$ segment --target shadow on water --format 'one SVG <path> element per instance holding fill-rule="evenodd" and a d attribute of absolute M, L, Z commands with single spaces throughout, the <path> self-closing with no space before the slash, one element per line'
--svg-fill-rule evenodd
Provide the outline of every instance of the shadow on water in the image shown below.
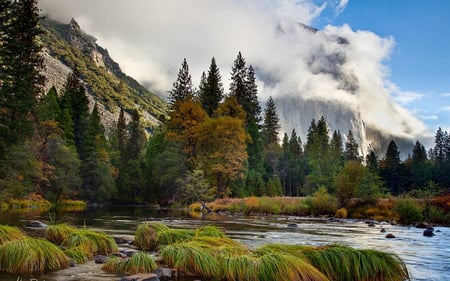
<path fill-rule="evenodd" d="M 21 226 L 28 220 L 37 220 L 48 221 L 54 215 L 57 222 L 67 222 L 79 227 L 86 227 L 112 234 L 133 235 L 139 222 L 157 220 L 162 222 L 172 227 L 185 228 L 194 228 L 204 225 L 215 225 L 224 229 L 229 236 L 242 242 L 250 248 L 255 248 L 260 245 L 270 243 L 314 245 L 337 244 L 345 245 L 360 249 L 367 248 L 380 250 L 397 254 L 405 261 L 414 281 L 436 280 L 450 280 L 450 228 L 444 227 L 437 227 L 435 237 L 426 237 L 422 235 L 424 229 L 386 224 L 379 224 L 374 227 L 368 227 L 364 222 L 355 220 L 343 220 L 336 222 L 329 221 L 325 219 L 281 216 L 232 216 L 210 215 L 202 219 L 191 217 L 181 212 L 176 212 L 169 210 L 156 210 L 142 207 L 122 206 L 91 207 L 83 211 L 76 212 L 56 211 L 52 214 L 35 212 L 31 213 L 16 212 L 0 213 L 0 223 Z M 54 281 L 65 280 L 120 280 L 118 276 L 105 273 L 93 261 L 70 269 L 35 277 L 38 280 Z M 0 274 L 0 280 L 13 281 L 18 280 L 18 276 Z M 384 238 L 388 232 L 396 235 L 395 239 Z M 21 277 L 23 281 L 31 279 L 27 277 Z M 188 281 L 188 279 L 178 279 L 178 281 Z M 380 232 L 383 227 L 387 233 Z"/>

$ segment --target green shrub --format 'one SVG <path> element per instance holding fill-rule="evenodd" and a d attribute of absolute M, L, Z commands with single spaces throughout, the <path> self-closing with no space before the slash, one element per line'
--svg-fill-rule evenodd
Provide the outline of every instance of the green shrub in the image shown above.
<path fill-rule="evenodd" d="M 313 193 L 312 197 L 308 197 L 305 201 L 305 204 L 309 205 L 312 214 L 317 216 L 318 215 L 334 215 L 337 209 L 338 203 L 335 197 L 328 193 L 326 187 L 322 186 L 318 188 L 318 190 Z"/>
<path fill-rule="evenodd" d="M 399 223 L 404 224 L 412 224 L 412 223 L 421 221 L 423 218 L 422 212 L 422 208 L 417 202 L 412 200 L 413 199 L 398 199 L 394 206 L 394 210 L 398 213 L 399 217 Z"/>

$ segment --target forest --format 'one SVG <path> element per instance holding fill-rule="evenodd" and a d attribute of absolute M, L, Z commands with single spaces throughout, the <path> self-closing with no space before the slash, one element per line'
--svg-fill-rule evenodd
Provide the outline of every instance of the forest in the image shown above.
<path fill-rule="evenodd" d="M 331 132 L 325 119 L 312 120 L 305 140 L 301 140 L 294 130 L 280 138 L 281 127 L 274 100 L 270 97 L 262 108 L 259 101 L 255 70 L 239 52 L 231 68 L 231 80 L 229 90 L 224 89 L 219 69 L 213 57 L 209 67 L 202 75 L 200 85 L 194 87 L 186 59 L 184 59 L 169 95 L 169 116 L 149 135 L 142 123 L 140 108 L 123 108 L 112 129 L 106 130 L 100 120 L 100 113 L 97 105 L 90 107 L 82 74 L 76 68 L 68 78 L 63 92 L 59 93 L 54 87 L 44 94 L 45 78 L 42 73 L 43 62 L 38 9 L 35 1 L 18 1 L 0 0 L 0 201 L 5 209 L 12 200 L 42 198 L 54 203 L 67 199 L 79 199 L 90 203 L 184 205 L 197 201 L 207 202 L 220 198 L 258 196 L 287 196 L 298 197 L 311 195 L 320 190 L 335 196 L 340 207 L 353 198 L 370 199 L 393 196 L 432 197 L 448 194 L 450 185 L 450 135 L 440 128 L 436 131 L 434 147 L 428 150 L 417 140 L 407 159 L 400 159 L 400 152 L 395 142 L 391 141 L 384 155 L 376 155 L 374 151 L 361 156 L 359 146 L 351 131 L 345 133 L 345 139 L 340 131 Z"/>

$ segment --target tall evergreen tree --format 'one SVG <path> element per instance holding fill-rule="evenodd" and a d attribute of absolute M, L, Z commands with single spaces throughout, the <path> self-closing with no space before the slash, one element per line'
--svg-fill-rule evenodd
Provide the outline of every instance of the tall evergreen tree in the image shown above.
<path fill-rule="evenodd" d="M 400 153 L 396 144 L 393 140 L 389 144 L 386 153 L 385 158 L 383 162 L 382 169 L 382 176 L 387 186 L 394 195 L 398 194 L 401 190 L 401 166 Z"/>
<path fill-rule="evenodd" d="M 252 66 L 250 65 L 247 72 L 246 81 L 246 95 L 243 106 L 245 111 L 247 112 L 247 122 L 250 123 L 252 122 L 258 124 L 261 120 L 261 108 L 258 101 L 257 94 L 258 94 L 256 81 L 256 77 L 255 72 Z"/>
<path fill-rule="evenodd" d="M 411 177 L 411 182 L 414 188 L 424 188 L 427 182 L 432 179 L 430 171 L 430 167 L 428 164 L 427 154 L 424 146 L 418 141 L 416 141 L 412 154 L 410 171 Z"/>
<path fill-rule="evenodd" d="M 126 153 L 127 146 L 128 140 L 128 134 L 127 130 L 125 117 L 123 108 L 121 108 L 118 119 L 117 124 L 117 131 L 116 129 L 118 145 L 121 163 L 125 163 L 127 158 Z"/>
<path fill-rule="evenodd" d="M 232 67 L 231 77 L 230 90 L 230 95 L 235 96 L 239 104 L 243 107 L 244 111 L 248 110 L 244 106 L 246 95 L 247 89 L 246 80 L 247 72 L 246 63 L 240 51 L 236 58 Z"/>
<path fill-rule="evenodd" d="M 33 109 L 37 101 L 37 97 L 41 92 L 45 79 L 41 72 L 43 68 L 43 58 L 41 52 L 41 46 L 38 41 L 38 36 L 42 32 L 38 24 L 39 20 L 37 2 L 36 0 L 23 0 L 10 3 L 1 0 L 0 23 L 0 105 L 0 152 L 2 155 L 7 146 L 22 142 L 31 136 L 33 131 Z"/>
<path fill-rule="evenodd" d="M 345 144 L 345 160 L 348 161 L 356 161 L 361 162 L 361 158 L 359 155 L 359 148 L 358 143 L 357 143 L 351 130 L 350 129 L 347 136 L 347 140 Z"/>
<path fill-rule="evenodd" d="M 368 167 L 369 171 L 373 172 L 377 174 L 379 173 L 379 165 L 377 156 L 373 150 L 372 149 L 366 157 L 366 166 Z"/>
<path fill-rule="evenodd" d="M 213 56 L 208 72 L 208 74 L 205 81 L 200 84 L 199 98 L 203 108 L 208 114 L 210 116 L 212 116 L 214 112 L 217 108 L 219 103 L 223 98 L 223 85 L 221 81 L 221 77 L 219 69 L 216 64 L 215 58 Z"/>
<path fill-rule="evenodd" d="M 340 164 L 338 165 L 342 165 L 343 155 L 343 145 L 342 136 L 339 130 L 335 130 L 330 141 L 330 151 L 332 159 Z"/>
<path fill-rule="evenodd" d="M 170 92 L 169 101 L 172 106 L 178 101 L 182 101 L 189 97 L 192 98 L 194 94 L 194 91 L 191 76 L 189 72 L 189 67 L 186 59 L 184 59 L 178 73 L 177 80 L 173 84 L 173 88 Z"/>
<path fill-rule="evenodd" d="M 276 108 L 275 104 L 271 96 L 270 96 L 266 104 L 266 107 L 264 111 L 264 120 L 262 128 L 262 135 L 265 145 L 273 144 L 274 143 L 278 143 L 278 134 L 281 127 L 279 123 L 279 119 Z"/>

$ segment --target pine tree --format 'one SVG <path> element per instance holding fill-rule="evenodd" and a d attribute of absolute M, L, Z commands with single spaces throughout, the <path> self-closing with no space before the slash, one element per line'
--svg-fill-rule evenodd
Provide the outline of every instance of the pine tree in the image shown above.
<path fill-rule="evenodd" d="M 430 179 L 431 181 L 430 169 L 428 163 L 427 154 L 424 146 L 418 141 L 416 141 L 413 151 L 411 161 L 411 180 L 413 187 L 418 188 L 423 188 Z"/>
<path fill-rule="evenodd" d="M 59 100 L 56 88 L 52 87 L 47 94 L 43 97 L 41 99 L 38 106 L 38 117 L 39 121 L 51 120 L 58 121 L 61 115 L 61 109 L 59 104 Z"/>
<path fill-rule="evenodd" d="M 345 144 L 345 160 L 348 161 L 356 161 L 361 162 L 361 158 L 359 155 L 359 147 L 355 139 L 351 130 L 350 129 L 347 136 L 347 140 Z"/>
<path fill-rule="evenodd" d="M 366 157 L 366 165 L 371 172 L 378 174 L 379 170 L 379 167 L 378 160 L 377 156 L 373 150 L 372 149 Z"/>
<path fill-rule="evenodd" d="M 271 96 L 270 96 L 266 104 L 266 107 L 264 113 L 264 120 L 262 128 L 262 134 L 264 142 L 266 146 L 270 144 L 277 143 L 278 143 L 278 133 L 281 127 L 279 123 L 279 117 L 278 117 L 275 104 Z"/>
<path fill-rule="evenodd" d="M 342 138 L 341 134 L 339 130 L 335 130 L 330 141 L 330 146 L 331 154 L 335 161 L 338 161 L 340 164 L 343 154 L 343 145 Z"/>
<path fill-rule="evenodd" d="M 214 57 L 213 57 L 209 68 L 207 77 L 205 77 L 203 72 L 201 83 L 200 86 L 199 96 L 203 109 L 207 112 L 209 116 L 212 116 L 214 112 L 217 108 L 219 103 L 223 98 L 223 85 L 221 81 L 221 76 Z"/>
<path fill-rule="evenodd" d="M 400 154 L 396 143 L 392 140 L 389 144 L 386 153 L 385 158 L 383 162 L 382 169 L 382 175 L 385 182 L 387 186 L 394 195 L 398 194 L 401 189 L 400 184 L 401 186 L 401 165 Z"/>
<path fill-rule="evenodd" d="M 187 63 L 186 59 L 184 59 L 181 67 L 178 73 L 177 80 L 173 84 L 173 88 L 170 92 L 169 101 L 172 107 L 174 106 L 175 102 L 184 100 L 188 98 L 193 98 L 194 92 L 191 76 L 189 72 L 189 67 Z"/>
<path fill-rule="evenodd" d="M 247 71 L 245 59 L 242 56 L 240 51 L 236 58 L 232 67 L 231 77 L 230 90 L 230 95 L 235 96 L 239 104 L 243 107 L 244 111 L 246 111 L 247 107 L 244 107 L 247 91 L 246 79 L 247 77 Z"/>
<path fill-rule="evenodd" d="M 253 67 L 250 65 L 247 72 L 246 81 L 246 96 L 244 106 L 243 104 L 244 109 L 247 113 L 247 123 L 253 122 L 258 124 L 261 120 L 261 108 L 258 101 L 257 97 L 258 91 L 257 92 L 256 76 Z"/>
<path fill-rule="evenodd" d="M 126 155 L 126 151 L 128 140 L 128 134 L 126 126 L 126 122 L 123 108 L 121 108 L 118 119 L 117 124 L 117 129 L 116 134 L 117 132 L 118 147 L 120 155 L 121 162 L 122 164 L 126 163 L 127 156 Z"/>
<path fill-rule="evenodd" d="M 127 150 L 128 151 L 127 155 L 129 160 L 135 160 L 139 159 L 142 155 L 143 150 L 146 139 L 145 132 L 140 122 L 140 115 L 138 111 L 134 109 L 131 114 L 132 119 L 130 125 L 130 135 Z"/>
<path fill-rule="evenodd" d="M 38 37 L 42 32 L 38 24 L 39 19 L 38 14 L 37 0 L 26 0 L 10 2 L 4 0 L 0 2 L 1 9 L 0 14 L 0 79 L 1 83 L 0 92 L 0 108 L 2 109 L 0 113 L 0 156 L 7 147 L 24 141 L 28 138 L 32 136 L 33 128 L 33 109 L 37 102 L 37 96 L 41 93 L 45 79 L 41 72 L 43 65 L 43 58 L 41 52 L 41 47 L 38 41 Z"/>

